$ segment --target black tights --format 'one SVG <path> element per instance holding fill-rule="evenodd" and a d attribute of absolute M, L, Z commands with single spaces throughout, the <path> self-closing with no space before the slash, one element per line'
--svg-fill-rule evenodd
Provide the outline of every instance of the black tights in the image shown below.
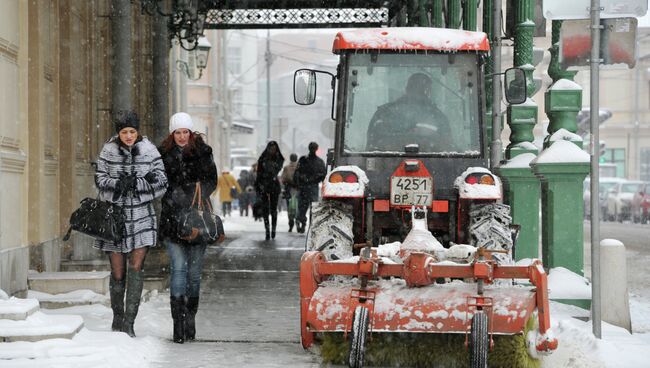
<path fill-rule="evenodd" d="M 258 194 L 262 198 L 263 208 L 262 206 L 263 212 L 263 218 L 267 220 L 270 214 L 272 219 L 277 219 L 277 211 L 279 196 L 280 192 L 271 192 L 267 193 L 263 192 Z"/>
<path fill-rule="evenodd" d="M 144 247 L 136 249 L 129 253 L 109 252 L 109 259 L 111 266 L 111 273 L 114 280 L 119 281 L 124 279 L 126 272 L 126 260 L 129 259 L 129 265 L 131 269 L 137 272 L 142 270 L 148 247 Z"/>

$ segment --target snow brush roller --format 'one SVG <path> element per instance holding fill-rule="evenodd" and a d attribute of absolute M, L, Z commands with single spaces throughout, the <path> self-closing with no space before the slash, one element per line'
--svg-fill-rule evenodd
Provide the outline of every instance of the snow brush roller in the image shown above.
<path fill-rule="evenodd" d="M 479 247 L 470 263 L 438 262 L 434 255 L 410 250 L 401 264 L 378 257 L 369 247 L 364 247 L 359 256 L 346 260 L 328 262 L 321 252 L 310 251 L 304 254 L 300 264 L 301 342 L 305 349 L 321 341 L 321 352 L 325 362 L 346 363 L 351 367 L 361 367 L 367 364 L 385 366 L 504 367 L 539 367 L 538 354 L 549 354 L 557 348 L 559 341 L 551 334 L 546 274 L 540 262 L 535 260 L 530 266 L 499 265 L 492 261 L 492 252 Z M 506 282 L 492 283 L 499 279 L 529 279 L 530 286 L 513 286 Z M 336 275 L 353 276 L 346 278 L 331 278 Z M 437 284 L 437 280 L 455 280 Z"/>

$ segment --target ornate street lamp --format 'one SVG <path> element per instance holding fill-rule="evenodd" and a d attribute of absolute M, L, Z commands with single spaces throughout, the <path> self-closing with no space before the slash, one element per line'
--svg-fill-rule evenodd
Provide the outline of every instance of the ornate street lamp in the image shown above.
<path fill-rule="evenodd" d="M 208 8 L 201 0 L 172 0 L 172 9 L 171 13 L 166 13 L 163 8 L 165 0 L 140 0 L 141 4 L 141 12 L 151 15 L 158 14 L 169 18 L 168 25 L 170 34 L 170 38 L 177 38 L 182 48 L 188 51 L 195 50 L 199 45 L 199 40 L 203 35 L 205 19 L 206 19 Z"/>
<path fill-rule="evenodd" d="M 199 37 L 196 41 L 196 47 L 191 51 L 190 58 L 193 58 L 193 66 L 192 68 L 188 62 L 181 60 L 177 60 L 177 69 L 185 74 L 188 79 L 193 80 L 197 80 L 201 78 L 202 72 L 207 66 L 207 62 L 211 45 L 206 37 Z M 194 77 L 195 73 L 190 70 L 198 70 L 199 72 L 198 76 Z M 181 41 L 181 46 L 182 44 L 184 41 Z"/>

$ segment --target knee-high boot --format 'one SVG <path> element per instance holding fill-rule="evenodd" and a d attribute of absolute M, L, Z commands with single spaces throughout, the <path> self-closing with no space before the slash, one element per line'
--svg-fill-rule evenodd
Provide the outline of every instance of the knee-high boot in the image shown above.
<path fill-rule="evenodd" d="M 270 216 L 272 216 L 271 219 L 272 223 L 270 224 L 272 225 L 271 232 L 271 238 L 273 239 L 275 238 L 277 222 L 277 213 L 275 213 Z"/>
<path fill-rule="evenodd" d="M 124 318 L 124 306 L 125 284 L 125 280 L 115 280 L 111 274 L 109 284 L 110 296 L 111 308 L 113 312 L 113 319 L 111 327 L 112 331 L 122 331 L 123 322 Z"/>
<path fill-rule="evenodd" d="M 126 303 L 125 308 L 125 317 L 122 331 L 127 333 L 130 337 L 135 337 L 133 326 L 139 309 L 143 286 L 143 278 L 144 270 L 136 271 L 129 267 L 127 278 Z"/>
<path fill-rule="evenodd" d="M 265 239 L 268 240 L 270 239 L 270 235 L 269 222 L 268 216 L 264 216 L 263 221 L 264 221 L 265 231 L 266 236 Z"/>
<path fill-rule="evenodd" d="M 189 297 L 186 304 L 187 312 L 185 322 L 185 340 L 190 341 L 195 340 L 196 333 L 195 322 L 195 317 L 198 310 L 199 302 L 199 297 Z"/>
<path fill-rule="evenodd" d="M 176 343 L 184 343 L 185 337 L 186 310 L 186 303 L 185 296 L 181 296 L 177 297 L 171 296 L 170 299 L 171 312 L 173 320 L 173 341 Z"/>

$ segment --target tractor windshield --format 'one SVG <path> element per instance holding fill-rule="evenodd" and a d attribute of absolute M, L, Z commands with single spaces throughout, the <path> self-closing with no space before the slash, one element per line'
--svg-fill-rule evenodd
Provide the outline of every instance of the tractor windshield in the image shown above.
<path fill-rule="evenodd" d="M 478 60 L 477 54 L 398 54 L 360 54 L 349 54 L 346 91 L 347 98 L 344 128 L 344 148 L 347 153 L 403 152 L 406 145 L 418 144 L 420 154 L 479 155 L 481 150 L 479 115 Z"/>

